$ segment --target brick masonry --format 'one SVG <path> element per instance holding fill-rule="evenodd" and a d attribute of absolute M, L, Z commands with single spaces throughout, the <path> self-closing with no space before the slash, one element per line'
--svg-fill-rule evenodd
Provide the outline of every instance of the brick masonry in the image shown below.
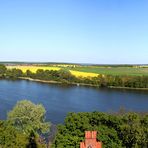
<path fill-rule="evenodd" d="M 97 141 L 97 131 L 85 131 L 85 141 L 80 143 L 80 148 L 102 148 L 102 143 Z"/>

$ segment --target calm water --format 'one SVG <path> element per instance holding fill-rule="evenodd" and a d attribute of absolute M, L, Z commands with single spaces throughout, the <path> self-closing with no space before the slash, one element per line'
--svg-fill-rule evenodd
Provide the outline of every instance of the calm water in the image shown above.
<path fill-rule="evenodd" d="M 119 111 L 120 108 L 123 107 L 127 110 L 132 111 L 148 111 L 148 91 L 126 90 L 106 89 L 102 89 L 90 87 L 67 86 L 48 84 L 39 83 L 35 82 L 31 82 L 23 80 L 16 81 L 0 80 L 0 119 L 6 119 L 7 114 L 12 108 L 18 100 L 26 99 L 30 100 L 35 103 L 42 103 L 47 110 L 46 119 L 54 123 L 62 123 L 65 117 L 68 112 L 73 112 L 100 111 L 106 112 L 113 111 L 111 112 Z"/>

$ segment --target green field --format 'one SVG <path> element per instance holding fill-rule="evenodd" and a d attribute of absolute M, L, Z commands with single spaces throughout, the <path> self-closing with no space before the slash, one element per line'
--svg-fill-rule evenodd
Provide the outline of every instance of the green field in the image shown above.
<path fill-rule="evenodd" d="M 79 71 L 84 72 L 88 72 L 100 74 L 111 75 L 129 75 L 138 76 L 147 75 L 148 77 L 148 68 L 143 68 L 137 67 L 139 68 L 133 67 L 105 67 L 89 66 L 81 66 L 83 67 L 68 68 L 71 70 Z"/>

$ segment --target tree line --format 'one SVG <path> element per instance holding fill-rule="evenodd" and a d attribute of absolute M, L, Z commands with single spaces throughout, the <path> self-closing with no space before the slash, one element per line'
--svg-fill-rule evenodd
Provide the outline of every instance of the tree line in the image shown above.
<path fill-rule="evenodd" d="M 29 70 L 26 71 L 26 73 L 23 73 L 22 70 L 18 69 L 7 69 L 4 65 L 0 65 L 0 78 L 14 79 L 18 79 L 20 77 L 27 77 L 35 79 L 45 80 L 50 81 L 57 81 L 63 83 L 75 83 L 92 85 L 100 87 L 120 87 L 139 88 L 148 88 L 148 76 L 138 76 L 120 75 L 122 76 L 116 75 L 101 75 L 101 74 L 96 77 L 77 77 L 71 74 L 70 71 L 63 69 L 56 71 L 58 70 L 45 70 L 39 69 L 35 72 L 37 73 L 33 73 Z"/>
<path fill-rule="evenodd" d="M 84 136 L 85 131 L 90 131 L 90 130 L 94 131 L 94 130 L 98 132 L 97 136 L 97 140 L 101 141 L 103 145 L 103 148 L 144 148 L 148 147 L 148 114 L 142 115 L 135 113 L 113 114 L 104 113 L 98 112 L 83 112 L 79 113 L 69 113 L 65 120 L 65 121 L 64 125 L 59 125 L 58 128 L 58 132 L 54 141 L 52 148 L 79 148 L 80 146 L 80 142 L 84 141 L 85 134 Z"/>

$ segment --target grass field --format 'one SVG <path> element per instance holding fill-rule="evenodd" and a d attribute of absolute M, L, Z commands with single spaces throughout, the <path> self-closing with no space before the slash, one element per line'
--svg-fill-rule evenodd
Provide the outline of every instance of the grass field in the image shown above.
<path fill-rule="evenodd" d="M 76 67 L 71 70 L 77 71 L 86 72 L 98 74 L 111 75 L 127 75 L 138 76 L 147 75 L 148 77 L 148 68 L 144 68 L 128 67 L 103 67 L 91 66 L 87 66 L 89 67 L 83 66 L 85 67 Z"/>
<path fill-rule="evenodd" d="M 10 69 L 14 68 L 21 69 L 25 74 L 26 70 L 28 70 L 32 71 L 34 73 L 38 70 L 36 69 L 51 70 L 60 70 L 61 68 L 67 70 L 68 70 L 74 75 L 78 77 L 94 77 L 98 75 L 98 74 L 111 75 L 125 75 L 138 76 L 147 75 L 148 77 L 148 68 L 138 67 L 107 67 L 91 66 L 73 66 L 73 67 L 66 65 L 67 66 L 59 65 L 61 66 L 57 65 L 57 66 L 55 65 L 51 66 L 53 65 L 48 66 L 46 65 L 44 66 L 8 66 L 6 67 Z"/>

